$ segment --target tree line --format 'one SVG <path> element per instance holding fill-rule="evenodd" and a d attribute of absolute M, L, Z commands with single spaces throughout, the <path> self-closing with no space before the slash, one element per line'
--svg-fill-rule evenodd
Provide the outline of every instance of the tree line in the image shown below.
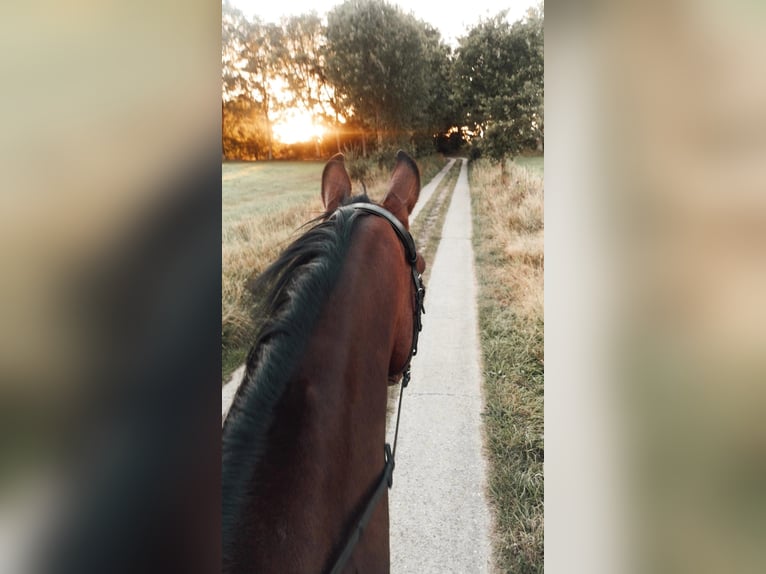
<path fill-rule="evenodd" d="M 543 4 L 529 10 L 523 19 L 509 24 L 504 11 L 477 24 L 459 39 L 454 51 L 434 27 L 384 0 L 347 0 L 331 9 L 324 20 L 314 12 L 284 18 L 278 23 L 263 22 L 257 17 L 249 19 L 225 0 L 222 17 L 222 151 L 225 159 L 262 159 L 325 156 L 333 152 L 353 150 L 364 157 L 402 145 L 416 153 L 453 152 L 469 142 L 473 156 L 484 154 L 499 158 L 529 149 L 542 149 L 544 140 Z M 281 111 L 304 110 L 327 128 L 328 137 L 304 144 L 284 145 L 273 135 L 274 124 Z"/>

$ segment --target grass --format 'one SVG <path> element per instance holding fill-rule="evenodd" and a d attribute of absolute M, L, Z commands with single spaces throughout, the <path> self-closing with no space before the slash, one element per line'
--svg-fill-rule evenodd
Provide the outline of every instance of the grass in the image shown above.
<path fill-rule="evenodd" d="M 511 164 L 520 167 L 525 168 L 534 175 L 538 176 L 542 178 L 544 171 L 544 157 L 539 155 L 532 155 L 528 156 L 516 156 Z"/>
<path fill-rule="evenodd" d="M 324 162 L 239 162 L 222 164 L 222 381 L 226 381 L 231 374 L 244 360 L 254 335 L 251 314 L 254 302 L 246 286 L 249 279 L 259 274 L 300 232 L 300 226 L 323 211 L 320 196 L 321 178 Z M 386 193 L 391 167 L 374 165 L 365 179 L 368 193 L 372 199 L 380 201 Z M 435 155 L 417 159 L 423 183 L 428 181 L 444 166 L 444 159 Z M 355 183 L 354 193 L 361 193 L 362 187 Z"/>
<path fill-rule="evenodd" d="M 262 271 L 279 253 L 295 235 L 295 230 L 306 221 L 322 211 L 319 192 L 323 162 L 257 162 L 248 163 L 223 164 L 222 169 L 222 375 L 224 379 L 244 360 L 253 334 L 250 312 L 253 302 L 246 287 L 248 279 Z"/>
<path fill-rule="evenodd" d="M 542 572 L 544 555 L 543 482 L 544 445 L 543 428 L 544 349 L 543 274 L 543 201 L 542 158 L 519 158 L 510 165 L 508 184 L 503 186 L 499 165 L 480 160 L 471 164 L 470 177 L 474 223 L 474 245 L 479 283 L 479 315 L 486 399 L 485 430 L 490 459 L 489 494 L 495 517 L 494 553 L 498 571 L 518 573 Z"/>
<path fill-rule="evenodd" d="M 502 186 L 500 167 L 483 160 L 470 164 L 470 179 L 474 220 L 474 244 L 479 284 L 479 312 L 486 398 L 485 427 L 490 460 L 490 499 L 495 511 L 494 551 L 498 571 L 519 573 L 543 571 L 543 394 L 544 372 L 543 337 L 543 157 L 519 157 L 509 166 L 509 186 Z M 223 290 L 222 315 L 224 380 L 244 359 L 250 342 L 250 299 L 244 284 L 250 276 L 259 273 L 297 234 L 297 228 L 320 211 L 319 189 L 323 162 L 260 162 L 256 164 L 224 164 L 223 169 Z M 460 168 L 457 161 L 411 227 L 420 251 L 431 265 Z M 384 197 L 391 168 L 374 166 L 364 178 L 369 196 L 378 202 Z M 443 158 L 432 156 L 418 160 L 422 183 L 427 183 L 444 165 Z"/>
<path fill-rule="evenodd" d="M 319 198 L 319 189 L 324 162 L 302 161 L 248 162 L 226 163 L 222 165 L 222 209 L 224 223 L 235 223 L 245 218 L 249 219 L 254 215 L 274 214 L 308 201 Z"/>

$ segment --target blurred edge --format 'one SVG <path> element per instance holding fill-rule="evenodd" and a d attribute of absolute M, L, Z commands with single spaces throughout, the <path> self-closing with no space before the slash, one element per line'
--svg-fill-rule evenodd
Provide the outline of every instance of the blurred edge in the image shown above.
<path fill-rule="evenodd" d="M 546 12 L 547 145 L 546 327 L 546 564 L 550 571 L 765 571 L 766 516 L 763 405 L 766 269 L 763 258 L 765 163 L 764 10 L 758 2 L 548 4 Z M 218 389 L 220 277 L 220 4 L 179 2 L 126 5 L 5 3 L 0 9 L 2 93 L 0 228 L 2 320 L 0 339 L 2 468 L 0 500 L 0 571 L 19 572 L 24 551 L 34 552 L 41 570 L 58 572 L 215 571 L 218 566 Z M 42 524 L 46 538 L 24 538 Z"/>
<path fill-rule="evenodd" d="M 766 572 L 766 429 L 763 413 L 766 373 L 766 81 L 762 61 L 766 50 L 766 9 L 759 2 L 707 0 L 693 3 L 675 2 L 549 3 L 546 7 L 546 113 L 547 117 L 546 198 L 546 567 L 549 572 Z"/>
<path fill-rule="evenodd" d="M 5 78 L 0 115 L 0 236 L 2 320 L 0 330 L 0 572 L 211 572 L 220 565 L 220 422 L 218 410 L 220 342 L 220 4 L 213 2 L 156 2 L 145 4 L 45 3 L 5 3 L 0 10 L 0 74 Z"/>

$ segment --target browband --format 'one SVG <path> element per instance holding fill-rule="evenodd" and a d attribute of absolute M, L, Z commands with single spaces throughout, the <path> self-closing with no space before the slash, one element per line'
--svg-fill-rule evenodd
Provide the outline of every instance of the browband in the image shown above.
<path fill-rule="evenodd" d="M 354 203 L 343 207 L 352 208 L 381 216 L 389 222 L 397 234 L 404 245 L 409 263 L 414 265 L 417 259 L 417 253 L 414 240 L 411 234 L 393 214 L 384 208 L 378 205 L 370 203 Z"/>

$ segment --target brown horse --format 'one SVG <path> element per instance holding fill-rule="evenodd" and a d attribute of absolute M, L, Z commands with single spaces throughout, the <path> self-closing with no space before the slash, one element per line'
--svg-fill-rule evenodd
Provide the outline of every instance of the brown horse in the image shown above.
<path fill-rule="evenodd" d="M 247 361 L 246 374 L 227 415 L 223 430 L 223 571 L 229 573 L 322 573 L 332 569 L 377 487 L 384 464 L 387 386 L 397 382 L 408 365 L 419 318 L 413 280 L 426 266 L 418 254 L 415 274 L 407 259 L 406 238 L 409 216 L 420 194 L 419 169 L 410 157 L 399 151 L 388 191 L 382 205 L 405 228 L 396 232 L 394 223 L 356 208 L 370 203 L 366 196 L 350 198 L 351 184 L 340 153 L 328 162 L 323 172 L 321 195 L 326 213 L 264 272 L 254 287 L 265 297 L 265 319 Z M 387 492 L 383 494 L 342 572 L 388 573 L 390 564 Z"/>

